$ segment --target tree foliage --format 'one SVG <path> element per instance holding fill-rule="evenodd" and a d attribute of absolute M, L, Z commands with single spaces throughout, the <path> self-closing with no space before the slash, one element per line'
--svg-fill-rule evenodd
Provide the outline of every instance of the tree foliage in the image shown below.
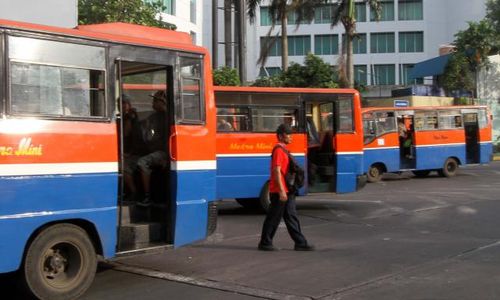
<path fill-rule="evenodd" d="M 213 70 L 213 77 L 214 85 L 221 86 L 238 86 L 240 85 L 240 81 L 237 69 L 225 66 L 215 70 Z"/>
<path fill-rule="evenodd" d="M 161 13 L 165 8 L 161 0 L 153 0 L 149 1 L 137 0 L 79 0 L 78 2 L 79 24 L 92 24 L 112 22 L 119 22 L 132 23 L 142 25 L 170 29 L 175 29 L 174 25 L 162 21 L 161 17 Z"/>
<path fill-rule="evenodd" d="M 451 57 L 445 69 L 444 75 L 440 78 L 441 82 L 440 83 L 446 91 L 463 90 L 473 90 L 475 81 L 474 80 L 474 74 L 471 70 L 468 57 L 462 52 L 455 52 Z"/>
<path fill-rule="evenodd" d="M 297 63 L 292 63 L 286 71 L 281 74 L 268 77 L 260 77 L 254 84 L 254 86 L 288 87 L 302 87 L 325 88 L 337 88 L 338 84 L 334 79 L 335 73 L 331 65 L 325 62 L 319 57 L 309 53 L 304 60 L 304 66 Z"/>

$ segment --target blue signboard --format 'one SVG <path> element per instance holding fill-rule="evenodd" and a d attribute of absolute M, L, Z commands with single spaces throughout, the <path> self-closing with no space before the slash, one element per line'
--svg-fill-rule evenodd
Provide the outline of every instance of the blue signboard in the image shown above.
<path fill-rule="evenodd" d="M 407 100 L 394 100 L 394 107 L 408 107 L 409 105 L 409 101 Z"/>

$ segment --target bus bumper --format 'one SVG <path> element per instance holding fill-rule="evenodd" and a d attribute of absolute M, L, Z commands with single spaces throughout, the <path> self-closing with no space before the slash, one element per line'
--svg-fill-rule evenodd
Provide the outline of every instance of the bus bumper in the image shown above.
<path fill-rule="evenodd" d="M 367 176 L 368 175 L 365 174 L 357 176 L 356 183 L 356 190 L 360 190 L 361 189 L 366 185 L 367 181 Z"/>

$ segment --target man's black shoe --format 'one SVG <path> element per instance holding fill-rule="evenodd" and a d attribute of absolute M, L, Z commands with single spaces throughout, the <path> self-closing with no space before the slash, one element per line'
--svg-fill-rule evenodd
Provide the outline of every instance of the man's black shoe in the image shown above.
<path fill-rule="evenodd" d="M 314 246 L 309 244 L 301 245 L 296 244 L 294 248 L 295 251 L 314 251 L 315 249 L 315 247 Z"/>
<path fill-rule="evenodd" d="M 272 245 L 268 245 L 260 244 L 259 242 L 258 249 L 258 250 L 265 251 L 276 251 L 279 250 Z"/>

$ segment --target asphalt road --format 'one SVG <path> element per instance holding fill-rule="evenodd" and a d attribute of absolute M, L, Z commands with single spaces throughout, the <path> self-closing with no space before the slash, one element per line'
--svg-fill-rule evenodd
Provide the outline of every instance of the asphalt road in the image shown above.
<path fill-rule="evenodd" d="M 283 224 L 278 231 L 274 243 L 282 250 L 274 252 L 262 252 L 256 250 L 263 218 L 260 214 L 245 210 L 232 201 L 223 201 L 219 207 L 219 225 L 216 233 L 207 240 L 190 246 L 158 254 L 137 256 L 114 261 L 114 269 L 101 268 L 91 289 L 84 295 L 84 299 L 340 299 L 500 299 L 500 161 L 488 165 L 463 168 L 455 178 L 442 178 L 434 174 L 424 179 L 413 178 L 411 174 L 386 175 L 385 180 L 375 184 L 369 184 L 360 192 L 342 195 L 315 195 L 298 198 L 298 210 L 304 233 L 317 248 L 315 252 L 296 252 Z M 10 290 L 4 275 L 0 280 L 4 290 Z"/>

